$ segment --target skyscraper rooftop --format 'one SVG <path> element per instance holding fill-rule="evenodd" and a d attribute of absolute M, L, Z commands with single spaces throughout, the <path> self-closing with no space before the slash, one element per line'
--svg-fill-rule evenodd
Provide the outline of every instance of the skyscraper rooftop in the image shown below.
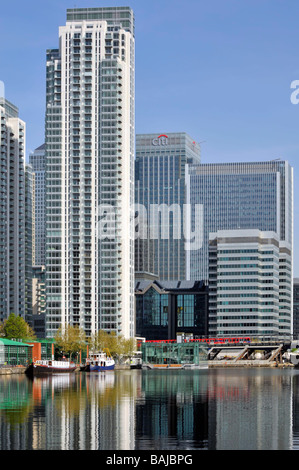
<path fill-rule="evenodd" d="M 18 107 L 13 104 L 7 100 L 3 97 L 0 96 L 0 106 L 3 106 L 5 110 L 7 118 L 15 118 L 19 117 L 19 112 Z"/>
<path fill-rule="evenodd" d="M 85 21 L 94 20 L 106 20 L 108 25 L 112 25 L 121 23 L 123 28 L 128 31 L 134 34 L 134 17 L 133 10 L 129 7 L 123 6 L 125 7 L 114 7 L 92 8 L 81 8 L 67 9 L 67 21 L 78 21 L 87 20 Z"/>

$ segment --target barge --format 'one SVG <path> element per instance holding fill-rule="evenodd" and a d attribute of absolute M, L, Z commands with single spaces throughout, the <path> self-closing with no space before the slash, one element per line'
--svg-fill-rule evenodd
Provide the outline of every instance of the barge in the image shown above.
<path fill-rule="evenodd" d="M 28 367 L 25 372 L 29 376 L 43 376 L 55 374 L 66 373 L 71 373 L 75 371 L 76 367 L 75 363 L 68 361 L 41 360 L 37 360 L 39 361 L 32 362 Z"/>

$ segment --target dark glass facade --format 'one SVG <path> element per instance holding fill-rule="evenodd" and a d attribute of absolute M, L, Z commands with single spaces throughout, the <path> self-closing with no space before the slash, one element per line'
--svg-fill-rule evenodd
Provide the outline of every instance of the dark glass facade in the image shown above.
<path fill-rule="evenodd" d="M 166 282 L 156 281 L 152 282 L 148 281 L 140 281 L 136 283 L 135 291 L 136 313 L 136 335 L 144 337 L 148 340 L 155 340 L 176 339 L 177 334 L 183 333 L 195 336 L 208 336 L 208 289 L 202 282 L 194 281 L 180 281 Z"/>

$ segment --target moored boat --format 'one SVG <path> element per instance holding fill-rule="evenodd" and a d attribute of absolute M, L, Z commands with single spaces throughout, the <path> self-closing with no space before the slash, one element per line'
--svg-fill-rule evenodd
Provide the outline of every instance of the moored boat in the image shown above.
<path fill-rule="evenodd" d="M 85 364 L 84 364 L 80 366 L 80 370 L 86 372 L 94 372 L 103 371 L 114 370 L 115 366 L 115 362 L 112 357 L 110 353 L 107 349 L 104 350 L 98 353 L 90 354 L 88 358 L 86 360 Z"/>
<path fill-rule="evenodd" d="M 61 373 L 70 373 L 75 371 L 76 367 L 75 363 L 68 361 L 41 360 L 37 360 L 39 361 L 32 362 L 25 371 L 27 375 L 32 376 L 42 376 Z"/>
<path fill-rule="evenodd" d="M 293 364 L 294 367 L 299 368 L 299 351 L 295 351 L 297 352 L 292 352 L 289 354 L 289 358 L 292 365 Z"/>

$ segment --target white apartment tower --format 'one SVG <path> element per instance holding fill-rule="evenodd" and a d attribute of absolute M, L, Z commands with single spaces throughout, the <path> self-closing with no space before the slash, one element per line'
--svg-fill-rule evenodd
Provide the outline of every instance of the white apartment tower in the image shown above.
<path fill-rule="evenodd" d="M 66 25 L 59 28 L 59 49 L 47 50 L 47 98 L 46 121 L 46 291 L 47 300 L 46 321 L 46 336 L 53 337 L 60 326 L 77 324 L 89 335 L 100 329 L 131 337 L 135 334 L 134 313 L 134 228 L 131 213 L 134 203 L 134 56 L 134 15 L 129 7 L 68 9 Z"/>
<path fill-rule="evenodd" d="M 0 95 L 0 171 L 1 175 L 0 182 L 0 324 L 12 313 L 25 317 L 26 313 L 25 300 L 25 189 L 25 141 L 26 125 L 19 117 L 18 108 Z"/>

